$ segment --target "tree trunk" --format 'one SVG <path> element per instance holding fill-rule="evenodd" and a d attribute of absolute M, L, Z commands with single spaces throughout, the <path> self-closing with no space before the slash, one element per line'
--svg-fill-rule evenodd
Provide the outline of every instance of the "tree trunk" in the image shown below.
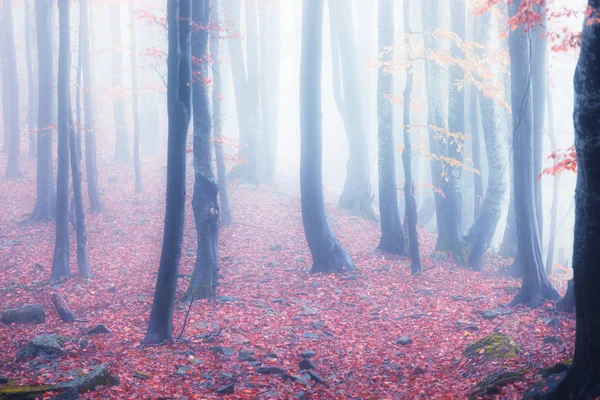
<path fill-rule="evenodd" d="M 535 201 L 534 136 L 532 91 L 530 85 L 525 84 L 530 80 L 531 76 L 529 55 L 530 51 L 526 33 L 520 28 L 510 32 L 509 43 L 509 49 L 512 83 L 512 109 L 519 112 L 513 116 L 513 169 L 515 188 L 515 210 L 517 230 L 519 260 L 523 274 L 523 281 L 520 291 L 510 304 L 514 306 L 522 303 L 536 308 L 545 300 L 556 300 L 559 296 L 546 275 L 542 258 L 541 240 L 539 234 Z M 509 12 L 511 16 L 515 15 L 522 0 L 513 2 L 509 6 Z"/>
<path fill-rule="evenodd" d="M 395 164 L 394 125 L 394 105 L 392 100 L 394 92 L 394 84 L 393 69 L 390 69 L 389 64 L 394 62 L 394 44 L 395 40 L 394 15 L 394 7 L 393 0 L 379 0 L 378 18 L 379 22 L 379 51 L 382 65 L 378 67 L 378 89 L 377 93 L 378 115 L 378 148 L 379 158 L 378 162 L 379 172 L 379 207 L 381 223 L 381 239 L 376 249 L 383 251 L 403 255 L 407 255 L 407 239 L 400 218 L 398 205 Z"/>
<path fill-rule="evenodd" d="M 96 149 L 96 142 L 93 105 L 93 84 L 90 45 L 90 31 L 88 11 L 88 0 L 80 0 L 80 39 L 82 56 L 83 84 L 85 89 L 83 94 L 85 125 L 85 152 L 86 172 L 88 191 L 88 195 L 90 206 L 90 211 L 95 212 L 101 211 L 102 207 L 100 198 L 97 174 Z"/>
<path fill-rule="evenodd" d="M 300 76 L 300 115 L 301 137 L 300 178 L 301 206 L 304 231 L 312 255 L 313 263 L 311 271 L 316 273 L 321 272 L 329 273 L 355 269 L 354 265 L 346 252 L 342 247 L 333 233 L 330 226 L 325 213 L 322 183 L 322 110 L 321 87 L 323 19 L 324 7 L 323 0 L 303 0 Z"/>
<path fill-rule="evenodd" d="M 344 60 L 333 66 L 334 82 L 338 74 L 341 78 L 341 87 L 338 93 L 342 93 L 340 103 L 344 105 L 340 110 L 345 127 L 348 144 L 349 154 L 346 171 L 346 178 L 339 202 L 339 207 L 348 210 L 356 215 L 371 219 L 376 219 L 371 204 L 372 198 L 369 175 L 368 152 L 368 147 L 366 138 L 363 112 L 361 104 L 362 99 L 359 80 L 358 54 L 351 5 L 341 0 L 329 0 L 329 11 L 332 34 L 331 41 L 336 43 L 335 49 L 340 52 L 338 60 Z"/>
<path fill-rule="evenodd" d="M 411 100 L 414 78 L 413 74 L 414 62 L 412 54 L 411 40 L 410 15 L 410 0 L 403 0 L 403 18 L 405 33 L 405 41 L 406 55 L 409 62 L 407 69 L 407 76 L 406 85 L 404 90 L 403 117 L 403 137 L 404 141 L 403 162 L 405 177 L 405 211 L 407 226 L 411 259 L 411 270 L 412 274 L 419 274 L 422 270 L 422 265 L 418 240 L 417 223 L 417 207 L 415 195 L 414 186 L 412 179 L 412 148 L 410 138 L 410 112 Z"/>
<path fill-rule="evenodd" d="M 157 281 L 148 329 L 144 339 L 145 343 L 159 343 L 173 339 L 173 314 L 182 244 L 185 218 L 186 176 L 186 142 L 191 114 L 191 87 L 189 83 L 192 81 L 191 64 L 191 0 L 168 0 L 167 6 L 168 34 L 168 85 L 167 89 L 169 126 L 168 145 L 166 207 L 163 242 Z"/>
<path fill-rule="evenodd" d="M 34 36 L 31 20 L 32 7 L 30 1 L 26 0 L 24 6 L 24 15 L 25 45 L 28 83 L 28 107 L 27 116 L 28 126 L 29 146 L 28 155 L 31 159 L 36 157 L 36 148 L 37 144 L 36 135 L 36 121 L 37 101 L 35 94 L 36 86 L 32 52 L 32 39 Z"/>
<path fill-rule="evenodd" d="M 59 55 L 57 93 L 58 115 L 58 160 L 57 183 L 57 200 L 55 245 L 51 275 L 51 280 L 56 281 L 64 277 L 70 277 L 70 252 L 68 218 L 69 165 L 70 97 L 70 26 L 70 0 L 59 0 Z"/>
<path fill-rule="evenodd" d="M 76 86 L 75 90 L 76 94 L 75 104 L 76 110 L 75 112 L 76 116 L 75 126 L 74 126 L 76 134 L 76 151 L 78 166 L 82 158 L 82 132 L 83 134 L 82 125 L 82 114 L 81 103 L 82 75 L 83 71 L 81 45 L 81 34 L 79 38 L 78 58 L 77 65 Z"/>
<path fill-rule="evenodd" d="M 600 203 L 600 129 L 600 103 L 596 100 L 600 95 L 600 82 L 597 77 L 600 76 L 600 24 L 588 24 L 584 22 L 579 59 L 575 72 L 574 84 L 575 90 L 574 122 L 575 128 L 575 144 L 578 165 L 576 195 L 576 203 L 573 253 L 574 289 L 576 320 L 575 353 L 572 364 L 565 379 L 561 382 L 556 390 L 546 396 L 547 400 L 572 399 L 589 399 L 597 397 L 600 392 L 600 326 L 598 322 L 600 318 L 600 292 L 597 287 L 600 283 Z M 600 0 L 589 0 L 587 6 L 596 11 L 600 6 Z"/>
<path fill-rule="evenodd" d="M 133 112 L 134 134 L 134 160 L 135 182 L 135 194 L 142 194 L 142 178 L 140 154 L 140 124 L 139 105 L 138 82 L 137 57 L 137 40 L 134 11 L 133 0 L 129 0 L 129 18 L 131 33 L 131 68 L 132 90 L 132 104 Z"/>
<path fill-rule="evenodd" d="M 218 178 L 221 219 L 220 224 L 227 225 L 233 223 L 233 218 L 229 199 L 227 171 L 223 150 L 222 123 L 222 97 L 223 93 L 221 72 L 219 54 L 219 48 L 220 44 L 219 37 L 219 31 L 216 29 L 211 29 L 210 34 L 210 49 L 211 53 L 213 77 L 212 108 L 213 106 L 213 131 L 217 172 Z M 211 23 L 220 24 L 219 17 L 219 0 L 215 0 L 213 4 L 213 9 L 211 19 Z"/>
<path fill-rule="evenodd" d="M 472 152 L 473 166 L 477 172 L 474 172 L 473 201 L 474 199 L 474 218 L 477 219 L 481 210 L 481 201 L 483 197 L 483 180 L 482 176 L 481 143 L 479 125 L 479 112 L 478 108 L 479 104 L 479 95 L 477 89 L 474 85 L 471 85 L 470 96 L 470 123 L 472 142 Z"/>
<path fill-rule="evenodd" d="M 113 98 L 113 108 L 115 127 L 115 161 L 124 162 L 129 162 L 130 160 L 128 133 L 125 115 L 123 93 L 124 89 L 123 80 L 123 59 L 121 29 L 120 4 L 110 4 L 109 8 L 110 12 L 111 37 L 112 49 L 112 70 Z"/>
<path fill-rule="evenodd" d="M 13 24 L 13 9 L 12 0 L 4 0 L 3 3 L 1 27 L 2 41 L 1 45 L 2 67 L 2 98 L 3 120 L 6 148 L 8 155 L 6 177 L 19 178 L 23 176 L 20 170 L 20 130 L 19 107 L 19 92 L 16 55 Z"/>
<path fill-rule="evenodd" d="M 488 166 L 488 185 L 484 201 L 481 208 L 481 212 L 477 217 L 466 238 L 471 248 L 468 263 L 469 267 L 480 272 L 483 268 L 484 256 L 494 236 L 501 214 L 506 192 L 505 169 L 508 162 L 506 153 L 500 133 L 494 100 L 476 93 L 474 88 L 475 95 L 471 102 L 479 105 L 483 130 Z M 475 18 L 474 36 L 483 47 L 490 43 L 490 36 L 491 16 L 489 12 Z M 472 109 L 472 113 L 477 110 Z"/>
<path fill-rule="evenodd" d="M 558 209 L 560 182 L 560 174 L 555 174 L 553 177 L 553 189 L 551 209 L 551 220 L 549 234 L 549 241 L 547 250 L 546 267 L 546 271 L 549 277 L 552 274 L 553 270 L 555 245 L 556 239 L 557 215 Z M 548 135 L 550 140 L 552 152 L 557 150 L 553 111 L 553 102 L 551 88 L 548 86 L 546 93 L 547 106 L 548 112 Z M 557 160 L 554 160 L 554 165 L 556 165 Z"/>

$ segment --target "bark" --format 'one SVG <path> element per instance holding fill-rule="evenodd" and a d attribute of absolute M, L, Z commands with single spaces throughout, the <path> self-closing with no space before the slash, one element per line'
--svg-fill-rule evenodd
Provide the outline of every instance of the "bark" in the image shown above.
<path fill-rule="evenodd" d="M 219 57 L 219 48 L 220 44 L 219 37 L 219 31 L 216 29 L 211 29 L 210 34 L 210 49 L 211 53 L 213 77 L 212 105 L 213 109 L 213 129 L 215 153 L 218 181 L 218 189 L 220 202 L 221 220 L 221 224 L 226 225 L 233 223 L 233 219 L 229 197 L 227 171 L 223 150 L 222 123 L 222 96 L 223 92 L 221 72 Z M 211 18 L 212 23 L 219 24 L 219 0 L 214 0 Z"/>
<path fill-rule="evenodd" d="M 344 105 L 338 107 L 343 119 L 348 143 L 349 154 L 346 171 L 346 178 L 339 202 L 339 207 L 348 210 L 354 214 L 371 219 L 376 219 L 371 204 L 372 199 L 369 175 L 368 148 L 365 131 L 364 115 L 361 103 L 361 88 L 359 80 L 358 53 L 351 5 L 341 0 L 329 0 L 329 11 L 332 34 L 331 41 L 336 43 L 332 53 L 339 51 L 334 57 L 344 62 L 333 63 L 334 83 L 338 74 L 341 79 L 340 89 L 336 91 L 341 99 L 337 102 Z"/>
<path fill-rule="evenodd" d="M 474 85 L 471 85 L 470 96 L 470 123 L 472 143 L 472 151 L 473 167 L 477 170 L 474 174 L 473 198 L 474 202 L 473 206 L 474 218 L 477 219 L 481 210 L 481 204 L 483 197 L 483 185 L 481 153 L 481 133 L 479 129 L 479 112 L 478 108 L 479 104 L 479 95 L 477 89 Z"/>
<path fill-rule="evenodd" d="M 52 293 L 51 300 L 56 310 L 60 317 L 63 322 L 72 322 L 77 319 L 76 315 L 70 310 L 66 303 L 64 299 L 60 294 L 56 293 Z"/>
<path fill-rule="evenodd" d="M 86 172 L 88 195 L 90 206 L 90 211 L 95 212 L 101 211 L 102 207 L 100 198 L 97 174 L 96 149 L 96 141 L 93 105 L 93 80 L 90 47 L 90 28 L 88 12 L 88 0 L 80 0 L 80 37 L 82 60 L 83 85 L 86 89 L 83 95 L 85 127 L 85 154 Z"/>
<path fill-rule="evenodd" d="M 12 178 L 20 178 L 23 176 L 20 169 L 20 131 L 19 108 L 19 91 L 16 54 L 13 24 L 13 4 L 12 0 L 3 0 L 3 8 L 1 11 L 1 30 L 2 40 L 1 44 L 2 82 L 2 101 L 3 121 L 6 150 L 8 156 L 6 176 Z"/>
<path fill-rule="evenodd" d="M 131 68 L 132 90 L 132 105 L 133 113 L 134 135 L 134 160 L 135 182 L 135 194 L 142 194 L 142 176 L 140 154 L 140 123 L 139 104 L 138 81 L 137 56 L 137 38 L 135 20 L 133 0 L 129 0 L 129 18 L 131 37 Z"/>
<path fill-rule="evenodd" d="M 76 144 L 76 154 L 78 163 L 82 160 L 82 141 L 81 137 L 83 132 L 82 129 L 82 119 L 81 98 L 82 76 L 82 63 L 81 40 L 81 34 L 79 38 L 78 58 L 77 65 L 76 86 L 75 90 L 76 96 L 75 102 L 76 112 L 75 110 L 76 118 L 76 123 L 75 127 L 76 137 L 75 136 Z"/>
<path fill-rule="evenodd" d="M 52 13 L 53 2 L 35 2 L 38 61 L 38 75 L 39 83 L 38 104 L 36 174 L 36 203 L 31 216 L 32 221 L 45 221 L 54 219 L 56 211 L 56 195 L 54 187 L 54 182 L 52 148 L 52 116 L 54 107 L 53 80 Z"/>
<path fill-rule="evenodd" d="M 128 134 L 124 108 L 124 100 L 122 96 L 123 86 L 123 59 L 121 31 L 120 4 L 110 4 L 110 15 L 112 54 L 112 71 L 113 99 L 113 108 L 115 128 L 115 161 L 126 162 L 130 161 Z"/>
<path fill-rule="evenodd" d="M 519 260 L 523 274 L 521 290 L 513 300 L 510 305 L 525 304 L 535 308 L 545 300 L 556 300 L 559 296 L 548 279 L 544 267 L 535 204 L 534 133 L 534 126 L 530 63 L 529 57 L 530 51 L 526 34 L 522 28 L 510 31 L 509 42 L 509 49 L 512 81 L 511 85 L 512 93 L 511 99 L 513 110 L 519 110 L 513 118 L 513 169 L 515 188 L 515 212 L 517 225 L 518 247 Z M 510 16 L 515 15 L 522 0 L 513 2 L 509 6 Z"/>
<path fill-rule="evenodd" d="M 545 397 L 550 400 L 567 399 L 583 400 L 597 397 L 600 392 L 600 307 L 600 292 L 598 288 L 600 281 L 600 204 L 600 130 L 600 82 L 597 78 L 600 74 L 600 25 L 594 24 L 588 25 L 584 22 L 579 59 L 575 72 L 574 84 L 575 90 L 574 124 L 575 128 L 575 145 L 578 166 L 576 192 L 575 196 L 576 202 L 573 254 L 574 288 L 576 319 L 575 355 L 566 377 L 553 392 Z M 600 7 L 600 0 L 589 0 L 588 5 L 593 9 Z"/>
<path fill-rule="evenodd" d="M 322 183 L 322 101 L 321 97 L 322 51 L 324 0 L 303 0 L 300 76 L 300 115 L 301 137 L 300 178 L 301 206 L 304 231 L 312 255 L 313 263 L 311 272 L 322 272 L 329 273 L 355 269 L 354 265 L 346 252 L 342 247 L 333 233 L 325 213 Z"/>
<path fill-rule="evenodd" d="M 410 114 L 411 98 L 414 80 L 413 69 L 414 67 L 411 52 L 412 51 L 410 37 L 411 32 L 410 23 L 410 9 L 409 5 L 411 0 L 404 0 L 403 5 L 403 18 L 405 33 L 405 45 L 407 57 L 410 61 L 409 67 L 407 69 L 407 76 L 406 85 L 404 91 L 403 127 L 404 149 L 402 156 L 405 176 L 405 212 L 411 259 L 411 270 L 412 274 L 419 274 L 422 270 L 422 265 L 418 240 L 417 223 L 417 207 L 414 186 L 412 179 L 412 149 L 409 130 L 411 121 Z"/>
<path fill-rule="evenodd" d="M 70 98 L 69 94 L 70 86 L 70 0 L 59 0 L 59 39 L 57 96 L 58 112 L 58 160 L 57 183 L 57 203 L 55 237 L 55 245 L 51 275 L 51 280 L 56 281 L 64 277 L 70 277 L 70 252 L 68 218 L 68 211 L 69 203 L 68 199 L 69 183 L 69 162 Z"/>
<path fill-rule="evenodd" d="M 546 267 L 546 271 L 549 276 L 553 273 L 554 253 L 556 245 L 556 236 L 557 218 L 559 198 L 560 178 L 560 174 L 555 174 L 553 177 L 553 189 L 551 209 L 551 219 L 549 231 L 549 241 L 547 250 Z M 546 95 L 548 114 L 548 135 L 550 140 L 552 152 L 557 149 L 553 112 L 553 101 L 550 87 L 547 87 Z M 556 159 L 553 164 L 556 165 Z"/>
<path fill-rule="evenodd" d="M 188 83 L 192 81 L 191 64 L 191 0 L 168 0 L 167 7 L 168 33 L 168 81 L 167 94 L 169 127 L 168 140 L 166 208 L 163 242 L 157 281 L 148 329 L 144 339 L 145 343 L 160 343 L 173 340 L 173 314 L 182 244 L 185 217 L 186 177 L 186 142 L 191 114 L 191 87 Z"/>
<path fill-rule="evenodd" d="M 378 147 L 379 207 L 381 223 L 381 237 L 377 249 L 383 251 L 407 256 L 407 239 L 400 218 L 398 203 L 396 179 L 394 133 L 394 105 L 392 101 L 394 90 L 394 83 L 393 70 L 389 70 L 389 64 L 394 62 L 394 40 L 395 36 L 394 19 L 394 5 L 393 0 L 379 0 L 378 16 L 379 20 L 379 51 L 381 58 L 380 62 L 388 64 L 382 64 L 378 69 L 378 88 L 377 93 L 378 115 Z"/>
<path fill-rule="evenodd" d="M 31 20 L 32 7 L 30 1 L 26 0 L 24 6 L 24 18 L 25 40 L 25 46 L 27 70 L 28 88 L 28 104 L 27 119 L 29 142 L 28 156 L 31 158 L 36 158 L 36 149 L 37 145 L 36 134 L 36 123 L 37 101 L 35 94 L 36 86 L 32 52 L 32 40 L 34 36 Z"/>
<path fill-rule="evenodd" d="M 488 185 L 480 213 L 477 217 L 466 238 L 470 246 L 470 253 L 468 263 L 469 267 L 479 271 L 483 269 L 484 256 L 493 239 L 501 214 L 506 192 L 505 169 L 508 162 L 506 152 L 501 135 L 498 122 L 500 117 L 496 114 L 494 100 L 481 95 L 473 88 L 476 96 L 471 100 L 475 104 L 479 104 L 488 165 Z M 491 16 L 488 12 L 475 19 L 475 36 L 478 42 L 484 46 L 490 43 L 490 36 Z M 477 111 L 476 107 L 472 112 Z"/>

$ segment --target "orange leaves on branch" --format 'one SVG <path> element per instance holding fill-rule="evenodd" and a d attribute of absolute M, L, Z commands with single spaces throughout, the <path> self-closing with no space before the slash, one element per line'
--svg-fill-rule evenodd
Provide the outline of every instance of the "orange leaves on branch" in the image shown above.
<path fill-rule="evenodd" d="M 562 150 L 557 150 L 552 153 L 548 158 L 554 162 L 552 166 L 544 169 L 542 173 L 536 179 L 540 179 L 542 175 L 556 175 L 561 173 L 565 171 L 577 172 L 577 157 L 574 146 L 570 146 L 566 151 Z"/>

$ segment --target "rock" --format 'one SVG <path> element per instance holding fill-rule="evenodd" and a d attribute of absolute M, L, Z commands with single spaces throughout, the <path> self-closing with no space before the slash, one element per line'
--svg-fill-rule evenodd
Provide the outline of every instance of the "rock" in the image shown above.
<path fill-rule="evenodd" d="M 301 315 L 304 316 L 309 316 L 316 315 L 319 313 L 318 310 L 312 309 L 306 306 L 303 306 L 302 309 Z"/>
<path fill-rule="evenodd" d="M 273 353 L 274 352 L 270 352 L 264 355 L 266 356 L 264 357 L 276 359 L 278 358 L 277 354 Z"/>
<path fill-rule="evenodd" d="M 39 304 L 30 304 L 32 305 L 27 305 L 14 309 L 7 309 L 3 310 L 2 315 L 0 321 L 5 324 L 16 323 L 45 323 L 45 312 L 43 306 Z"/>
<path fill-rule="evenodd" d="M 277 263 L 275 261 L 271 261 L 265 265 L 267 266 L 265 267 L 272 268 L 277 267 Z"/>
<path fill-rule="evenodd" d="M 217 298 L 219 302 L 224 303 L 235 302 L 239 301 L 239 298 L 238 298 L 231 296 L 220 296 Z"/>
<path fill-rule="evenodd" d="M 94 327 L 90 329 L 86 332 L 86 335 L 103 334 L 112 334 L 112 331 L 102 324 L 99 324 Z"/>
<path fill-rule="evenodd" d="M 488 358 L 502 358 L 506 359 L 511 358 L 516 358 L 521 351 L 520 347 L 518 346 L 510 336 L 498 332 L 478 340 L 467 347 L 463 353 L 464 357 L 471 358 L 482 355 Z"/>
<path fill-rule="evenodd" d="M 64 345 L 67 340 L 78 340 L 72 338 L 64 337 L 53 334 L 43 334 L 35 337 L 25 346 L 18 351 L 15 356 L 15 361 L 19 361 L 27 358 L 31 358 L 41 356 L 52 356 L 62 354 Z"/>
<path fill-rule="evenodd" d="M 79 393 L 76 388 L 70 387 L 56 396 L 52 397 L 51 400 L 76 400 L 80 398 Z"/>
<path fill-rule="evenodd" d="M 308 371 L 303 371 L 299 374 L 301 375 L 292 375 L 290 378 L 294 381 L 301 384 L 308 385 L 310 380 L 311 380 L 311 376 L 306 372 Z"/>
<path fill-rule="evenodd" d="M 307 397 L 303 391 L 299 391 L 294 395 L 294 399 L 299 400 L 303 400 L 307 399 Z"/>
<path fill-rule="evenodd" d="M 304 256 L 300 256 L 296 258 L 296 261 L 300 263 L 304 263 L 305 262 L 305 258 Z"/>
<path fill-rule="evenodd" d="M 3 385 L 8 383 L 9 382 L 8 378 L 7 378 L 4 376 L 0 376 L 0 385 Z"/>
<path fill-rule="evenodd" d="M 251 361 L 253 362 L 248 362 L 248 365 L 252 367 L 257 367 L 261 366 L 262 363 L 257 361 Z"/>
<path fill-rule="evenodd" d="M 243 361 L 251 362 L 256 361 L 255 357 L 248 351 L 239 351 L 237 359 L 240 361 L 245 362 Z"/>
<path fill-rule="evenodd" d="M 119 384 L 119 380 L 117 376 L 110 374 L 109 369 L 108 370 L 109 364 L 102 364 L 102 365 L 95 367 L 93 371 L 81 377 L 77 378 L 66 386 L 75 387 L 80 394 L 94 389 L 98 386 L 104 386 L 108 387 L 117 385 Z"/>
<path fill-rule="evenodd" d="M 354 275 L 350 275 L 352 276 L 347 276 L 340 278 L 340 281 L 353 281 L 358 279 L 358 276 Z"/>
<path fill-rule="evenodd" d="M 425 373 L 425 370 L 423 368 L 419 367 L 415 367 L 413 371 L 413 374 L 417 375 L 421 375 Z"/>
<path fill-rule="evenodd" d="M 275 243 L 277 244 L 273 244 L 270 248 L 271 251 L 278 251 L 282 250 L 283 246 L 279 243 Z"/>
<path fill-rule="evenodd" d="M 398 339 L 393 343 L 403 345 L 408 345 L 412 343 L 412 339 L 410 337 L 406 336 L 402 336 Z"/>
<path fill-rule="evenodd" d="M 216 391 L 216 393 L 223 394 L 233 394 L 235 389 L 235 384 L 233 383 L 232 383 L 219 387 Z"/>
<path fill-rule="evenodd" d="M 310 350 L 304 350 L 300 355 L 303 359 L 307 359 L 316 356 L 316 354 L 314 351 Z"/>
<path fill-rule="evenodd" d="M 430 290 L 424 289 L 420 289 L 415 292 L 417 295 L 430 297 L 433 296 L 434 296 L 434 292 Z"/>
<path fill-rule="evenodd" d="M 311 327 L 318 330 L 322 329 L 324 326 L 325 325 L 323 321 L 315 321 L 310 323 Z"/>
<path fill-rule="evenodd" d="M 112 286 L 108 288 L 107 291 L 107 292 L 111 292 L 112 293 L 116 292 L 116 287 L 114 286 Z"/>
<path fill-rule="evenodd" d="M 263 367 L 257 367 L 256 371 L 261 374 L 271 374 L 275 375 L 280 374 L 285 376 L 286 372 L 283 368 L 274 366 L 265 366 Z"/>
<path fill-rule="evenodd" d="M 475 331 L 479 330 L 478 326 L 473 322 L 468 320 L 458 320 L 456 324 L 457 328 L 471 331 Z"/>
<path fill-rule="evenodd" d="M 485 319 L 492 320 L 499 316 L 498 315 L 498 314 L 492 310 L 487 310 L 482 312 L 482 317 Z"/>
<path fill-rule="evenodd" d="M 319 336 L 316 334 L 312 332 L 305 332 L 303 335 L 304 338 L 314 340 L 319 339 Z"/>
<path fill-rule="evenodd" d="M 477 384 L 471 393 L 469 399 L 474 400 L 482 396 L 500 394 L 498 388 L 523 379 L 523 375 L 519 372 L 497 371 L 488 376 Z"/>
<path fill-rule="evenodd" d="M 572 363 L 572 359 L 561 363 L 558 363 L 550 367 L 540 369 L 540 373 L 543 377 L 547 377 L 551 375 L 559 374 L 568 370 L 569 367 Z"/>
<path fill-rule="evenodd" d="M 146 380 L 151 378 L 153 376 L 149 373 L 148 373 L 141 371 L 136 371 L 133 377 L 142 380 Z"/>
<path fill-rule="evenodd" d="M 550 375 L 546 377 L 540 382 L 536 383 L 526 390 L 523 396 L 523 400 L 534 400 L 542 398 L 543 394 L 557 387 L 560 382 L 567 376 L 567 370 L 557 374 Z"/>
<path fill-rule="evenodd" d="M 218 346 L 213 346 L 209 348 L 211 349 L 210 350 L 218 354 L 221 354 L 227 356 L 231 356 L 235 354 L 234 349 L 228 347 Z"/>
<path fill-rule="evenodd" d="M 80 348 L 84 349 L 85 348 L 88 346 L 89 342 L 86 338 L 82 338 L 79 340 L 79 344 Z"/>
<path fill-rule="evenodd" d="M 473 298 L 469 297 L 461 296 L 451 296 L 452 299 L 456 301 L 465 301 L 469 302 L 473 301 Z"/>
<path fill-rule="evenodd" d="M 316 369 L 316 365 L 308 359 L 303 359 L 299 364 L 299 366 L 301 370 L 305 370 Z"/>
<path fill-rule="evenodd" d="M 543 343 L 548 344 L 560 344 L 562 343 L 562 339 L 558 336 L 547 336 L 543 338 Z"/>
<path fill-rule="evenodd" d="M 325 383 L 326 381 L 319 375 L 315 372 L 311 370 L 307 370 L 307 372 L 311 379 L 318 383 Z"/>
<path fill-rule="evenodd" d="M 39 263 L 35 263 L 34 265 L 34 269 L 38 271 L 44 271 L 45 268 L 40 264 Z"/>
<path fill-rule="evenodd" d="M 560 328 L 562 325 L 562 323 L 560 319 L 555 317 L 556 318 L 553 318 L 546 323 L 547 326 L 554 328 Z"/>
<path fill-rule="evenodd" d="M 276 303 L 285 304 L 286 302 L 284 298 L 277 298 L 271 301 L 274 303 Z"/>
<path fill-rule="evenodd" d="M 188 374 L 189 372 L 190 374 L 192 373 L 192 369 L 190 367 L 184 366 L 180 366 L 179 368 L 178 366 L 176 373 L 177 375 L 182 377 Z"/>

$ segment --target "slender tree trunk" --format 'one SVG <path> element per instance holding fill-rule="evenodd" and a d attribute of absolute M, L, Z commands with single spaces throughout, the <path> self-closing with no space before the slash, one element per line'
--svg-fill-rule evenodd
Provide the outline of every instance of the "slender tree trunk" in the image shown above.
<path fill-rule="evenodd" d="M 142 194 L 142 176 L 140 154 L 140 124 L 139 105 L 138 82 L 137 57 L 137 40 L 133 0 L 129 0 L 129 16 L 131 32 L 131 68 L 132 90 L 132 104 L 133 112 L 134 134 L 134 160 L 135 182 L 135 194 Z"/>
<path fill-rule="evenodd" d="M 378 68 L 378 88 L 377 93 L 378 115 L 378 149 L 379 157 L 378 161 L 379 175 L 379 207 L 381 219 L 381 239 L 376 249 L 383 251 L 403 255 L 407 255 L 407 239 L 400 218 L 398 205 L 395 164 L 394 125 L 394 106 L 393 102 L 394 84 L 393 70 L 390 66 L 394 61 L 394 44 L 395 40 L 394 15 L 394 5 L 393 0 L 379 0 L 378 18 L 379 22 L 379 51 L 382 63 Z"/>
<path fill-rule="evenodd" d="M 530 63 L 529 57 L 530 51 L 526 34 L 522 28 L 510 31 L 509 48 L 511 69 L 512 109 L 517 110 L 517 114 L 513 116 L 513 170 L 515 186 L 515 212 L 517 224 L 518 247 L 519 259 L 523 275 L 523 280 L 521 289 L 510 305 L 526 304 L 532 307 L 537 307 L 545 300 L 556 300 L 559 296 L 546 275 L 542 258 L 541 240 L 537 223 L 537 216 L 535 203 L 534 135 L 534 126 Z M 509 6 L 509 12 L 511 16 L 515 15 L 522 0 L 513 2 Z"/>
<path fill-rule="evenodd" d="M 36 86 L 32 50 L 32 39 L 34 36 L 31 20 L 32 7 L 30 1 L 26 0 L 24 6 L 24 15 L 25 45 L 28 83 L 28 105 L 27 118 L 28 124 L 29 146 L 28 155 L 31 159 L 36 157 L 36 149 L 37 145 L 36 134 L 36 121 L 37 101 L 35 94 Z"/>
<path fill-rule="evenodd" d="M 144 342 L 149 343 L 160 343 L 173 339 L 173 315 L 185 218 L 186 176 L 186 142 L 191 114 L 191 84 L 192 79 L 191 66 L 191 22 L 192 0 L 168 0 L 167 5 L 168 35 L 168 85 L 167 90 L 169 127 L 168 148 L 166 209 L 163 242 L 156 287 L 148 328 Z"/>
<path fill-rule="evenodd" d="M 128 131 L 125 117 L 123 93 L 123 55 L 122 48 L 120 6 L 119 4 L 109 4 L 110 16 L 112 52 L 112 78 L 113 90 L 120 93 L 113 93 L 113 108 L 115 127 L 115 161 L 126 162 L 130 162 Z"/>
<path fill-rule="evenodd" d="M 54 107 L 53 84 L 53 71 L 52 20 L 52 1 L 47 2 L 35 2 L 35 8 L 38 56 L 38 77 L 39 81 L 37 137 L 36 196 L 36 203 L 31 216 L 32 220 L 37 221 L 52 220 L 56 212 L 56 201 L 54 185 L 52 146 L 52 116 Z"/>
<path fill-rule="evenodd" d="M 403 163 L 405 175 L 405 211 L 409 241 L 411 260 L 411 270 L 412 274 L 419 274 L 422 270 L 422 265 L 418 240 L 417 223 L 417 208 L 413 181 L 412 178 L 412 149 L 409 130 L 411 121 L 410 114 L 411 98 L 414 80 L 413 71 L 414 66 L 412 58 L 410 17 L 410 0 L 403 0 L 403 18 L 405 34 L 405 41 L 406 55 L 410 63 L 407 69 L 407 74 L 406 85 L 404 90 L 403 127 L 404 150 L 403 153 Z"/>
<path fill-rule="evenodd" d="M 311 272 L 322 272 L 329 273 L 355 269 L 354 264 L 333 233 L 330 226 L 325 213 L 322 184 L 322 111 L 321 88 L 323 20 L 324 7 L 323 0 L 303 0 L 300 76 L 300 114 L 301 136 L 300 179 L 301 203 L 303 224 L 306 238 L 312 255 L 313 263 Z"/>
<path fill-rule="evenodd" d="M 99 212 L 102 208 L 99 191 L 97 172 L 96 149 L 96 142 L 94 118 L 93 93 L 93 80 L 90 47 L 90 29 L 88 11 L 88 0 L 80 0 L 80 38 L 82 58 L 82 63 L 83 85 L 85 89 L 83 95 L 85 126 L 85 157 L 88 194 L 91 212 Z"/>
<path fill-rule="evenodd" d="M 559 198 L 560 178 L 560 174 L 555 174 L 553 177 L 553 189 L 551 209 L 551 220 L 549 234 L 549 241 L 547 250 L 546 267 L 546 271 L 549 276 L 553 273 L 554 256 L 556 237 L 557 217 Z M 548 124 L 548 133 L 550 140 L 552 152 L 557 149 L 553 110 L 553 100 L 550 86 L 548 86 L 546 92 Z M 555 159 L 554 165 L 556 165 L 556 161 Z"/>
<path fill-rule="evenodd" d="M 55 281 L 64 277 L 70 277 L 70 252 L 68 218 L 68 211 L 69 203 L 68 199 L 69 183 L 69 159 L 70 101 L 69 97 L 70 85 L 70 0 L 59 0 L 59 55 L 57 92 L 58 114 L 58 161 L 57 184 L 57 202 L 55 246 L 50 280 Z"/>
<path fill-rule="evenodd" d="M 76 112 L 76 123 L 75 127 L 76 137 L 75 136 L 76 144 L 76 153 L 78 164 L 79 166 L 82 158 L 82 133 L 83 135 L 82 124 L 81 92 L 82 82 L 82 76 L 83 70 L 82 63 L 81 40 L 81 35 L 79 36 L 80 42 L 79 40 L 78 59 L 77 64 L 76 87 L 76 97 L 75 102 Z"/>
<path fill-rule="evenodd" d="M 13 23 L 13 7 L 12 0 L 3 0 L 3 8 L 1 11 L 1 27 L 2 41 L 1 45 L 2 67 L 2 99 L 3 119 L 6 148 L 8 155 L 6 177 L 19 178 L 23 176 L 20 169 L 20 130 L 19 107 L 19 91 Z"/>
<path fill-rule="evenodd" d="M 212 108 L 213 106 L 213 131 L 217 172 L 218 178 L 221 219 L 221 224 L 226 225 L 233 223 L 233 219 L 229 197 L 226 164 L 223 151 L 222 122 L 222 99 L 223 93 L 221 72 L 219 54 L 219 45 L 220 47 L 219 32 L 217 29 L 211 29 L 210 34 L 210 49 L 211 53 L 213 77 Z M 220 24 L 219 17 L 219 13 L 220 7 L 219 0 L 214 0 L 212 8 L 211 23 Z"/>
<path fill-rule="evenodd" d="M 479 129 L 479 112 L 478 108 L 479 104 L 479 95 L 477 89 L 474 85 L 471 85 L 470 96 L 470 123 L 472 142 L 472 153 L 473 165 L 477 172 L 474 172 L 474 194 L 473 198 L 474 202 L 474 218 L 477 219 L 481 211 L 483 196 L 483 185 L 481 151 L 481 141 L 480 139 L 481 133 Z"/>

